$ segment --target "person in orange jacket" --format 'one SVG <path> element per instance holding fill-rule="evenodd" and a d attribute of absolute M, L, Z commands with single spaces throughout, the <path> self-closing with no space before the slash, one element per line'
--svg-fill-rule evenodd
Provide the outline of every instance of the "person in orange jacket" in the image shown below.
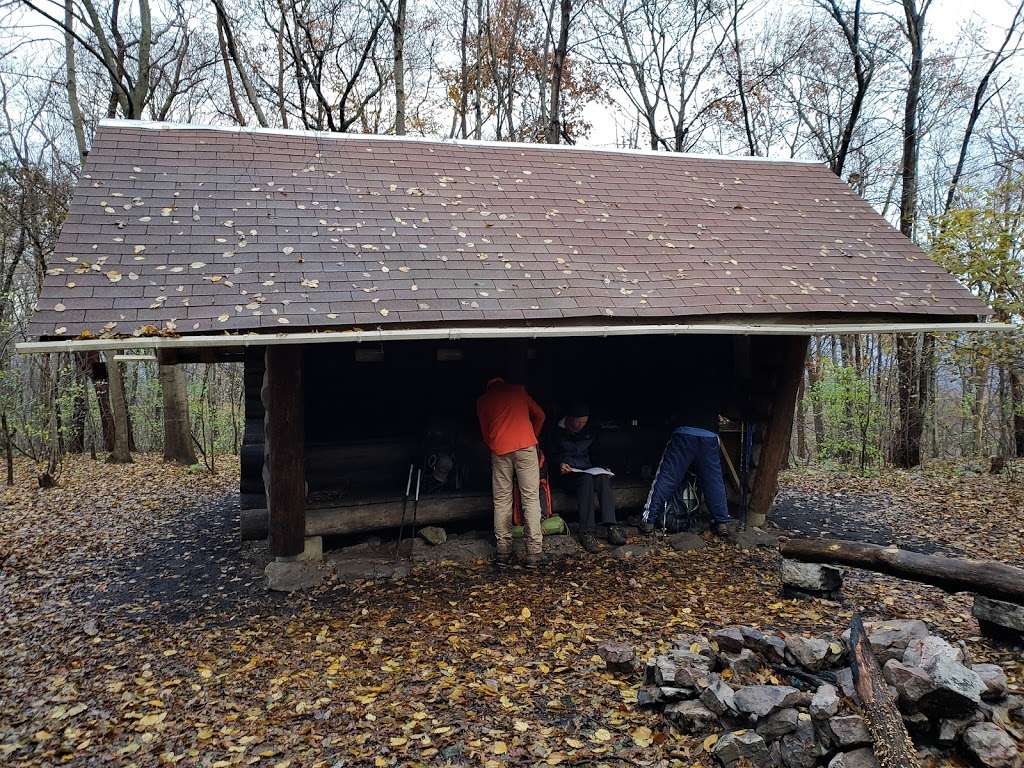
<path fill-rule="evenodd" d="M 478 398 L 476 406 L 483 438 L 491 453 L 494 526 L 497 548 L 496 562 L 500 565 L 511 563 L 513 516 L 513 478 L 518 480 L 525 527 L 526 549 L 526 565 L 531 568 L 539 564 L 542 552 L 541 512 L 539 492 L 540 473 L 539 469 L 538 444 L 545 417 L 544 411 L 530 396 L 522 385 L 507 383 L 503 378 L 493 378 L 487 382 L 485 392 Z"/>

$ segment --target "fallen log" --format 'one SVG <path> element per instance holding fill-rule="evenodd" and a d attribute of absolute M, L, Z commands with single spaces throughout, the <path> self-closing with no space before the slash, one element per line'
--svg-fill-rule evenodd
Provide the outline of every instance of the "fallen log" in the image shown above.
<path fill-rule="evenodd" d="M 402 519 L 402 502 L 400 498 L 378 499 L 351 500 L 342 504 L 319 507 L 307 507 L 305 536 L 342 535 L 398 527 Z M 450 494 L 422 497 L 417 512 L 417 524 L 422 525 L 491 520 L 493 513 L 491 494 Z M 267 510 L 263 509 L 242 509 L 240 516 L 240 532 L 242 541 L 267 538 Z M 620 509 L 634 508 L 644 504 L 649 486 L 640 484 L 625 484 L 615 488 L 616 505 Z M 553 494 L 553 506 L 556 513 L 574 511 L 576 507 L 575 495 L 559 490 Z"/>
<path fill-rule="evenodd" d="M 846 565 L 931 584 L 950 592 L 966 591 L 1003 601 L 1024 604 L 1024 569 L 993 561 L 957 558 L 940 555 L 927 555 L 897 548 L 846 540 L 795 538 L 780 541 L 780 552 L 784 558 L 806 562 Z"/>
<path fill-rule="evenodd" d="M 875 756 L 881 768 L 910 768 L 919 764 L 916 752 L 894 697 L 889 693 L 865 632 L 861 618 L 855 615 L 851 624 L 851 668 L 854 684 L 868 730 L 872 737 Z"/>

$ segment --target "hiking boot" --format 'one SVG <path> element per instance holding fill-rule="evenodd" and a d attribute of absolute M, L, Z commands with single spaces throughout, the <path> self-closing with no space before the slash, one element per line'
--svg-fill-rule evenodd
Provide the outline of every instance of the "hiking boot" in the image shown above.
<path fill-rule="evenodd" d="M 512 552 L 500 552 L 500 551 L 495 554 L 493 562 L 496 567 L 501 568 L 506 568 L 512 566 Z"/>
<path fill-rule="evenodd" d="M 711 527 L 711 530 L 714 535 L 726 540 L 728 540 L 732 538 L 738 530 L 738 522 L 734 521 L 728 521 L 726 522 L 714 522 Z"/>
<path fill-rule="evenodd" d="M 607 531 L 607 539 L 609 544 L 613 546 L 621 546 L 626 544 L 627 540 L 623 531 L 618 525 L 609 525 Z"/>
<path fill-rule="evenodd" d="M 591 554 L 597 554 L 600 550 L 600 546 L 595 536 L 592 532 L 585 532 L 580 534 L 579 539 L 579 543 L 584 550 Z"/>
<path fill-rule="evenodd" d="M 527 553 L 522 562 L 523 567 L 530 570 L 538 569 L 543 563 L 543 557 L 541 553 Z"/>

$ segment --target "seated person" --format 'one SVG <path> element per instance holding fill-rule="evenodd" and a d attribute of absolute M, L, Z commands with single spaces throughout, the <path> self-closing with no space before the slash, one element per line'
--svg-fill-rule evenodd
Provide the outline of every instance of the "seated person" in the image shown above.
<path fill-rule="evenodd" d="M 595 434 L 589 427 L 589 408 L 585 404 L 577 403 L 572 405 L 557 426 L 550 451 L 553 466 L 558 466 L 562 485 L 576 492 L 579 517 L 580 544 L 589 553 L 597 553 L 600 548 L 595 537 L 595 492 L 599 499 L 601 524 L 608 526 L 608 542 L 616 547 L 626 542 L 623 531 L 616 525 L 615 501 L 611 474 L 596 475 L 572 471 L 594 468 L 590 453 L 595 441 Z"/>

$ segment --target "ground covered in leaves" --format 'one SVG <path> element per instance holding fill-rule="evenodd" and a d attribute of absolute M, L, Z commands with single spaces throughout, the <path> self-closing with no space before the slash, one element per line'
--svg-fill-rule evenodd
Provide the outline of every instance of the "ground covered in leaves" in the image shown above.
<path fill-rule="evenodd" d="M 18 465 L 17 484 L 0 495 L 0 760 L 11 765 L 389 766 L 394 765 L 706 765 L 700 741 L 672 733 L 655 714 L 634 707 L 639 679 L 623 681 L 606 673 L 594 650 L 601 639 L 625 640 L 647 657 L 664 649 L 675 634 L 740 622 L 783 631 L 842 632 L 853 612 L 924 619 L 949 640 L 966 639 L 977 660 L 999 661 L 1016 689 L 1024 687 L 1020 656 L 980 640 L 967 597 L 859 571 L 847 576 L 844 604 L 780 599 L 776 553 L 710 542 L 700 551 L 661 550 L 642 561 L 580 556 L 563 560 L 542 572 L 496 574 L 484 563 L 424 567 L 400 583 L 328 583 L 311 593 L 283 596 L 264 593 L 260 572 L 240 552 L 237 537 L 237 474 L 227 469 L 215 475 L 168 467 L 149 456 L 126 468 L 79 460 L 66 465 L 58 489 L 38 490 L 29 464 Z M 814 531 L 1024 564 L 1024 465 L 994 477 L 946 465 L 870 478 L 811 470 L 792 471 L 785 479 L 774 523 L 795 530 Z"/>

